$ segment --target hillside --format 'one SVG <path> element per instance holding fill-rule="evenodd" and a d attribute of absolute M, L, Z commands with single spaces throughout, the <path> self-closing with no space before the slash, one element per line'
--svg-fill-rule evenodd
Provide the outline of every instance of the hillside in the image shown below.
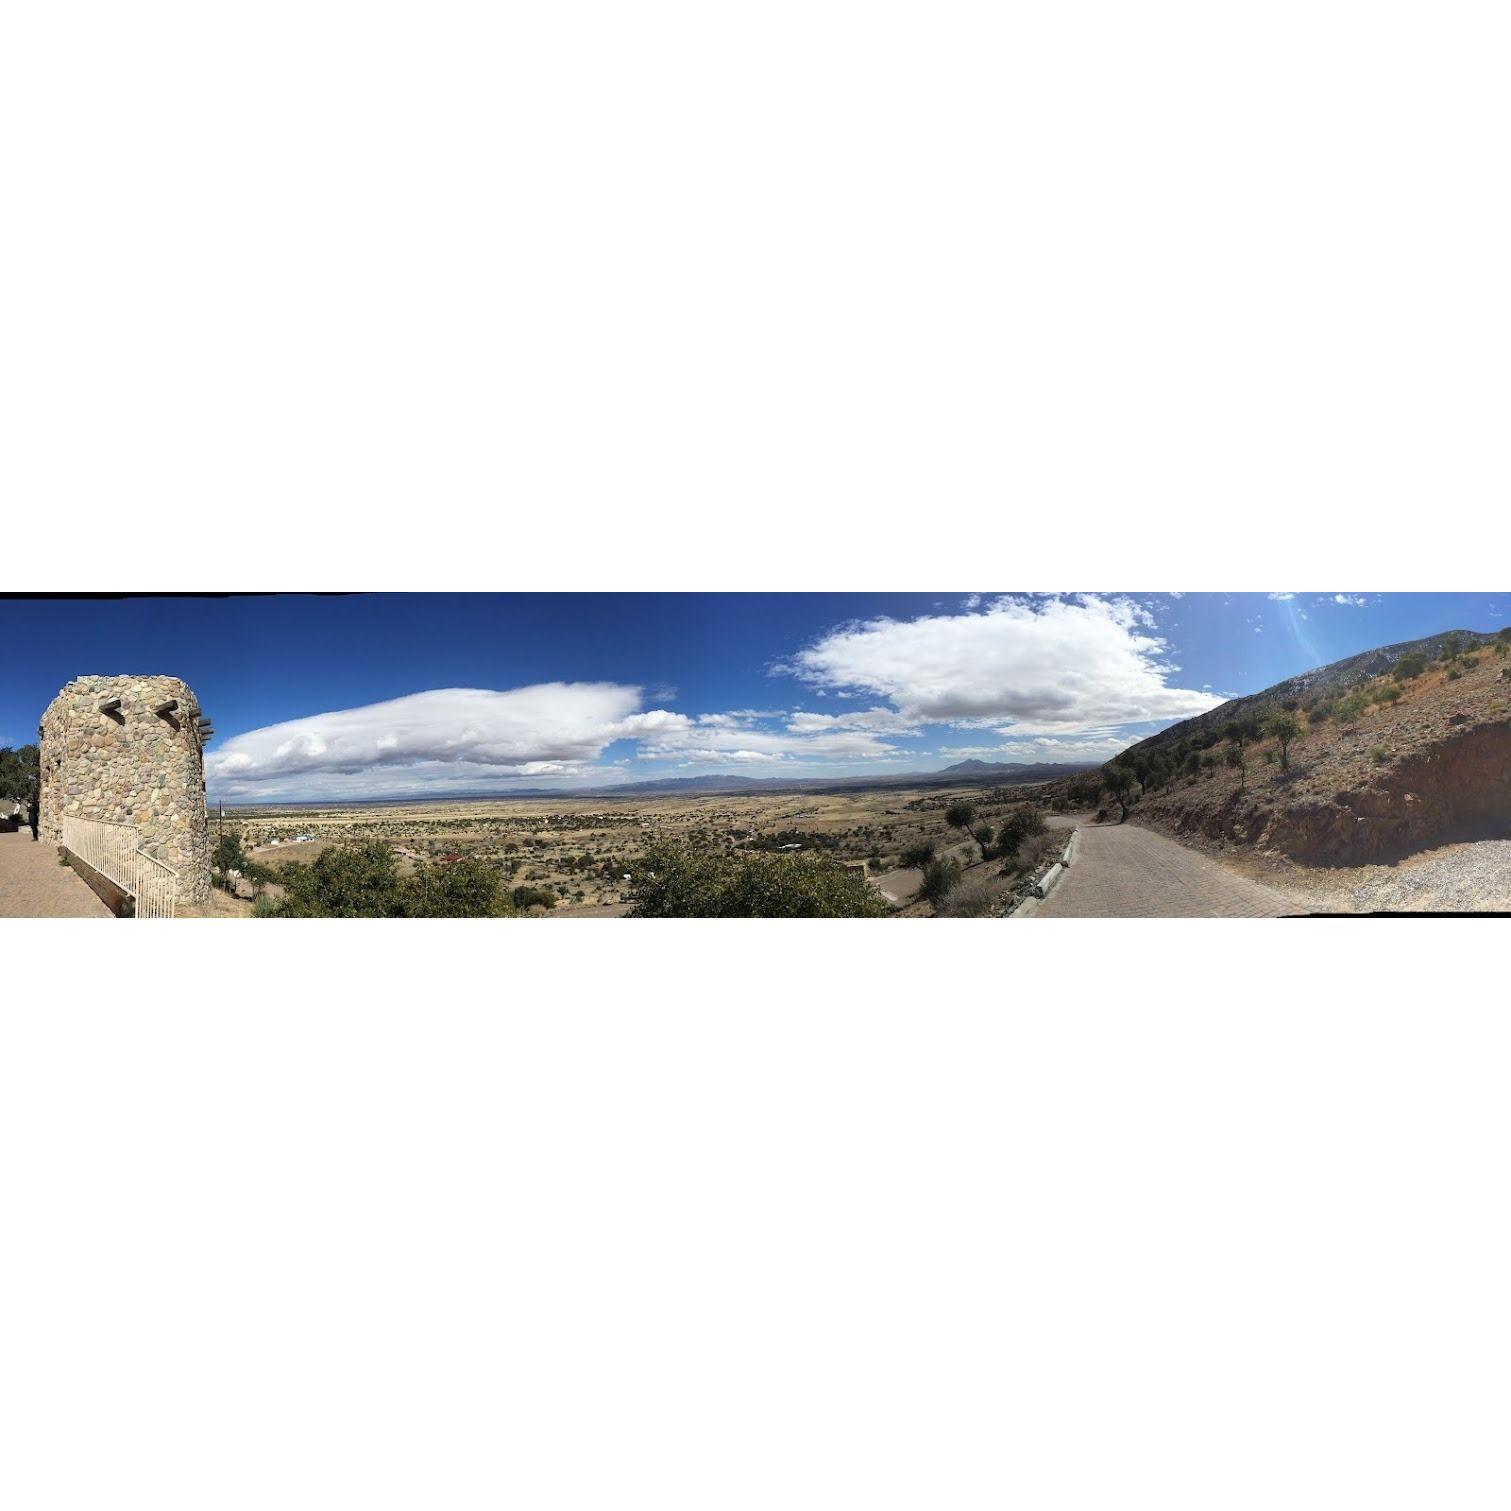
<path fill-rule="evenodd" d="M 1460 631 L 1378 649 L 1311 671 L 1172 727 L 1128 749 L 1114 763 L 1136 773 L 1132 817 L 1184 839 L 1220 846 L 1251 846 L 1315 865 L 1349 865 L 1396 859 L 1434 844 L 1511 835 L 1511 660 L 1506 639 Z M 1270 721 L 1289 714 L 1297 730 L 1283 753 Z"/>

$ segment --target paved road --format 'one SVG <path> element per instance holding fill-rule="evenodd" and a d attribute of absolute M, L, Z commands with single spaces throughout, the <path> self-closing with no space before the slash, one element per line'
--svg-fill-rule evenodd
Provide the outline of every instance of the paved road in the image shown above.
<path fill-rule="evenodd" d="M 1134 824 L 1082 825 L 1078 857 L 1061 882 L 1031 917 L 1266 917 L 1298 912 L 1300 908 L 1279 893 L 1235 873 L 1214 860 L 1153 831 Z"/>
<path fill-rule="evenodd" d="M 72 870 L 58 864 L 56 845 L 33 842 L 28 828 L 14 833 L 0 833 L 0 917 L 112 917 L 108 908 Z"/>

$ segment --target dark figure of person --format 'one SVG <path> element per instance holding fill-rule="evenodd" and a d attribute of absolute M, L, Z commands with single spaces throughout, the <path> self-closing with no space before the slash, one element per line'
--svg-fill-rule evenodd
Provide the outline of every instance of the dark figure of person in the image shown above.
<path fill-rule="evenodd" d="M 38 841 L 40 798 L 39 790 L 34 788 L 28 804 L 30 830 L 34 842 Z"/>

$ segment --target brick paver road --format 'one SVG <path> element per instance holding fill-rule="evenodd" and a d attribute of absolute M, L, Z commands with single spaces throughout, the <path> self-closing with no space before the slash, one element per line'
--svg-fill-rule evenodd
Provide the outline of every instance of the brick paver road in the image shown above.
<path fill-rule="evenodd" d="M 1151 830 L 1133 824 L 1081 825 L 1078 857 L 1058 885 L 1031 917 L 1265 917 L 1305 911 L 1276 891 L 1234 873 L 1216 861 Z"/>
<path fill-rule="evenodd" d="M 110 911 L 85 882 L 69 868 L 58 864 L 56 845 L 34 842 L 27 828 L 15 833 L 0 832 L 0 917 L 111 917 Z"/>

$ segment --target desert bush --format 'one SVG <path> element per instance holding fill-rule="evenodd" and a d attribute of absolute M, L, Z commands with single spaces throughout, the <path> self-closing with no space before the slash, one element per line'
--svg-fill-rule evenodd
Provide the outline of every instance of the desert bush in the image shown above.
<path fill-rule="evenodd" d="M 1475 655 L 1465 655 L 1459 663 L 1462 667 L 1464 671 L 1471 671 L 1477 668 L 1479 664 L 1479 658 Z"/>
<path fill-rule="evenodd" d="M 1240 778 L 1240 789 L 1242 790 L 1246 783 L 1246 756 L 1242 746 L 1233 746 L 1226 753 L 1226 764 L 1230 767 L 1238 770 Z"/>
<path fill-rule="evenodd" d="M 521 885 L 511 889 L 510 900 L 514 908 L 524 911 L 537 906 L 547 909 L 553 908 L 558 900 L 557 895 L 547 889 L 529 885 Z"/>
<path fill-rule="evenodd" d="M 1371 754 L 1372 760 L 1377 764 L 1384 764 L 1388 759 L 1388 751 L 1384 745 L 1378 744 L 1372 747 Z"/>
<path fill-rule="evenodd" d="M 1339 701 L 1335 710 L 1335 716 L 1338 722 L 1345 725 L 1355 723 L 1367 707 L 1367 701 L 1361 692 L 1352 691 Z"/>
<path fill-rule="evenodd" d="M 709 854 L 658 844 L 641 856 L 630 891 L 632 917 L 878 917 L 891 911 L 886 901 L 859 873 L 826 856 L 810 852 Z"/>
<path fill-rule="evenodd" d="M 1393 676 L 1399 681 L 1412 680 L 1426 671 L 1427 661 L 1420 653 L 1412 653 L 1398 660 L 1393 669 Z"/>
<path fill-rule="evenodd" d="M 1459 636 L 1454 633 L 1445 637 L 1440 646 L 1440 653 L 1443 660 L 1450 663 L 1456 660 L 1462 652 L 1462 642 Z"/>
<path fill-rule="evenodd" d="M 997 841 L 997 856 L 1005 860 L 1012 860 L 1018 853 L 1025 841 L 1046 831 L 1046 822 L 1042 811 L 1033 807 L 1025 807 L 1017 810 L 1008 817 L 999 830 Z"/>
<path fill-rule="evenodd" d="M 925 867 L 919 896 L 937 906 L 961 880 L 961 866 L 952 857 L 935 858 Z"/>
<path fill-rule="evenodd" d="M 988 917 L 994 915 L 1001 905 L 1003 884 L 987 874 L 979 872 L 963 879 L 934 904 L 935 916 L 957 918 Z"/>
<path fill-rule="evenodd" d="M 1446 674 L 1446 680 L 1460 680 L 1464 674 L 1458 665 L 1450 665 Z"/>
<path fill-rule="evenodd" d="M 1376 702 L 1388 705 L 1392 705 L 1403 696 L 1400 686 L 1392 682 L 1386 682 L 1375 689 L 1372 695 Z"/>
<path fill-rule="evenodd" d="M 1327 721 L 1334 714 L 1334 706 L 1329 702 L 1315 704 L 1308 712 L 1308 722 L 1313 725 L 1319 725 Z"/>

